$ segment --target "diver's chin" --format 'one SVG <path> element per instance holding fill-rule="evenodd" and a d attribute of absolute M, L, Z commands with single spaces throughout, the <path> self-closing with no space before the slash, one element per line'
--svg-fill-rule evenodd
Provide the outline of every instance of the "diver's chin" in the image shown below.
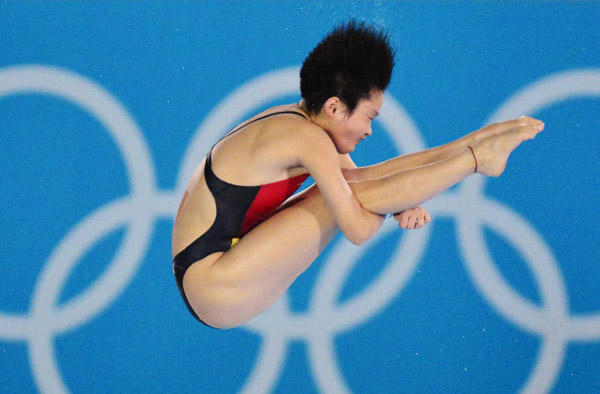
<path fill-rule="evenodd" d="M 354 145 L 349 145 L 351 146 L 340 147 L 336 147 L 336 151 L 340 154 L 347 154 L 351 153 L 355 150 L 356 146 Z"/>
<path fill-rule="evenodd" d="M 345 145 L 339 144 L 334 144 L 337 152 L 340 154 L 347 154 L 352 152 L 355 150 L 356 144 L 343 144 Z"/>

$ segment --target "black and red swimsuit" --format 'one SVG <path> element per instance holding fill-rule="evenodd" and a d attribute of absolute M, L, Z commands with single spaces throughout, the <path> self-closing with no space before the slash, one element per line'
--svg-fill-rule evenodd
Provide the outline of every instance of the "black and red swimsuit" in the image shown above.
<path fill-rule="evenodd" d="M 181 295 L 188 309 L 196 319 L 202 322 L 190 306 L 183 288 L 183 278 L 187 269 L 194 263 L 213 253 L 227 251 L 242 237 L 256 226 L 270 217 L 283 202 L 293 195 L 307 178 L 310 174 L 303 174 L 287 179 L 263 185 L 251 186 L 241 186 L 228 183 L 220 179 L 214 174 L 211 164 L 212 148 L 207 157 L 204 169 L 204 175 L 206 183 L 215 200 L 216 208 L 216 217 L 211 227 L 203 234 L 173 258 L 173 268 L 177 284 Z M 305 117 L 302 113 L 291 111 L 283 111 L 269 114 L 258 118 L 232 131 L 229 135 L 252 123 L 271 116 L 282 114 L 294 114 Z"/>

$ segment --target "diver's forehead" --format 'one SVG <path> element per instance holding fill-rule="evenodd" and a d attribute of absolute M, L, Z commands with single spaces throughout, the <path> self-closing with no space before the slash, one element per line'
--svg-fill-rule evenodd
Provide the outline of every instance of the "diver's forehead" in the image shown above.
<path fill-rule="evenodd" d="M 357 107 L 360 110 L 374 116 L 377 116 L 383 104 L 384 97 L 384 93 L 378 90 L 374 90 L 368 99 L 361 99 Z"/>

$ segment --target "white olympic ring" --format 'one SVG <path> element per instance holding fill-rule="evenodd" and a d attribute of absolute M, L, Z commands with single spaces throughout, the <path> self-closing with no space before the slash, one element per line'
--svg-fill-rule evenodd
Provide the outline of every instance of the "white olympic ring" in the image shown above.
<path fill-rule="evenodd" d="M 145 196 L 155 194 L 154 169 L 142 135 L 135 123 L 117 100 L 95 84 L 73 73 L 50 67 L 34 66 L 21 66 L 4 69 L 0 74 L 0 97 L 19 94 L 40 93 L 60 97 L 78 105 L 100 121 L 112 135 L 123 156 L 130 179 L 131 197 L 111 203 L 91 214 L 78 225 L 60 242 L 52 253 L 37 282 L 31 302 L 30 318 L 0 315 L 0 335 L 6 338 L 28 340 L 33 371 L 40 389 L 45 392 L 67 392 L 58 372 L 53 351 L 52 337 L 85 322 L 93 317 L 112 302 L 130 281 L 143 258 L 151 233 L 153 220 L 152 203 Z M 56 303 L 66 279 L 86 250 L 109 232 L 126 223 L 130 223 L 124 244 L 102 277 L 93 284 L 91 288 L 68 302 L 57 311 Z"/>
<path fill-rule="evenodd" d="M 132 279 L 143 258 L 157 217 L 173 218 L 181 195 L 198 162 L 217 139 L 252 110 L 279 97 L 297 94 L 298 68 L 287 68 L 256 78 L 235 91 L 210 113 L 197 130 L 183 158 L 175 190 L 163 193 L 157 189 L 151 157 L 142 135 L 132 118 L 116 99 L 96 84 L 72 72 L 45 66 L 17 66 L 0 70 L 0 98 L 9 95 L 42 93 L 60 97 L 74 103 L 97 118 L 110 132 L 123 156 L 130 179 L 131 195 L 101 207 L 77 224 L 54 249 L 36 284 L 28 317 L 0 313 L 0 339 L 28 341 L 35 381 L 42 392 L 63 393 L 69 392 L 61 377 L 54 354 L 53 338 L 92 319 L 113 302 Z M 508 321 L 531 333 L 540 335 L 544 342 L 536 364 L 522 390 L 527 393 L 549 391 L 559 374 L 568 341 L 590 341 L 600 339 L 600 314 L 572 317 L 569 313 L 567 290 L 551 250 L 527 221 L 504 205 L 485 197 L 483 191 L 484 177 L 476 176 L 462 183 L 456 190 L 444 193 L 426 205 L 431 213 L 456 218 L 458 226 L 458 239 L 466 267 L 476 287 L 495 310 Z M 387 306 L 401 291 L 417 268 L 430 234 L 430 228 L 406 234 L 392 254 L 393 258 L 367 288 L 341 305 L 335 304 L 345 280 L 366 249 L 395 228 L 387 222 L 378 235 L 361 249 L 344 240 L 336 244 L 316 283 L 306 314 L 292 314 L 286 294 L 267 311 L 244 327 L 263 336 L 263 343 L 254 369 L 242 390 L 247 393 L 269 392 L 279 376 L 290 339 L 303 339 L 307 342 L 313 375 L 320 390 L 327 393 L 350 392 L 338 367 L 333 344 L 333 336 L 363 323 Z M 525 88 L 506 103 L 486 123 L 535 112 L 558 101 L 585 96 L 600 96 L 600 70 L 576 70 L 550 76 Z M 537 307 L 513 290 L 494 266 L 481 232 L 481 226 L 488 226 L 507 239 L 529 265 L 541 292 L 543 307 Z M 96 243 L 121 225 L 128 228 L 123 245 L 100 278 L 85 291 L 58 308 L 57 301 L 64 283 L 82 256 Z M 388 94 L 379 121 L 388 132 L 400 153 L 426 148 L 413 122 L 397 101 Z"/>

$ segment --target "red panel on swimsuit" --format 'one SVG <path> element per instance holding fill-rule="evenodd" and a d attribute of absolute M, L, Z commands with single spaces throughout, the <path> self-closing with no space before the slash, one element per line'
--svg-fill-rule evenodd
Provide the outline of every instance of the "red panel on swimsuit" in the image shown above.
<path fill-rule="evenodd" d="M 302 184 L 309 176 L 309 174 L 303 174 L 291 178 L 268 184 L 262 185 L 246 214 L 241 229 L 241 234 L 244 235 L 256 226 L 270 217 L 282 203 L 295 193 Z"/>

